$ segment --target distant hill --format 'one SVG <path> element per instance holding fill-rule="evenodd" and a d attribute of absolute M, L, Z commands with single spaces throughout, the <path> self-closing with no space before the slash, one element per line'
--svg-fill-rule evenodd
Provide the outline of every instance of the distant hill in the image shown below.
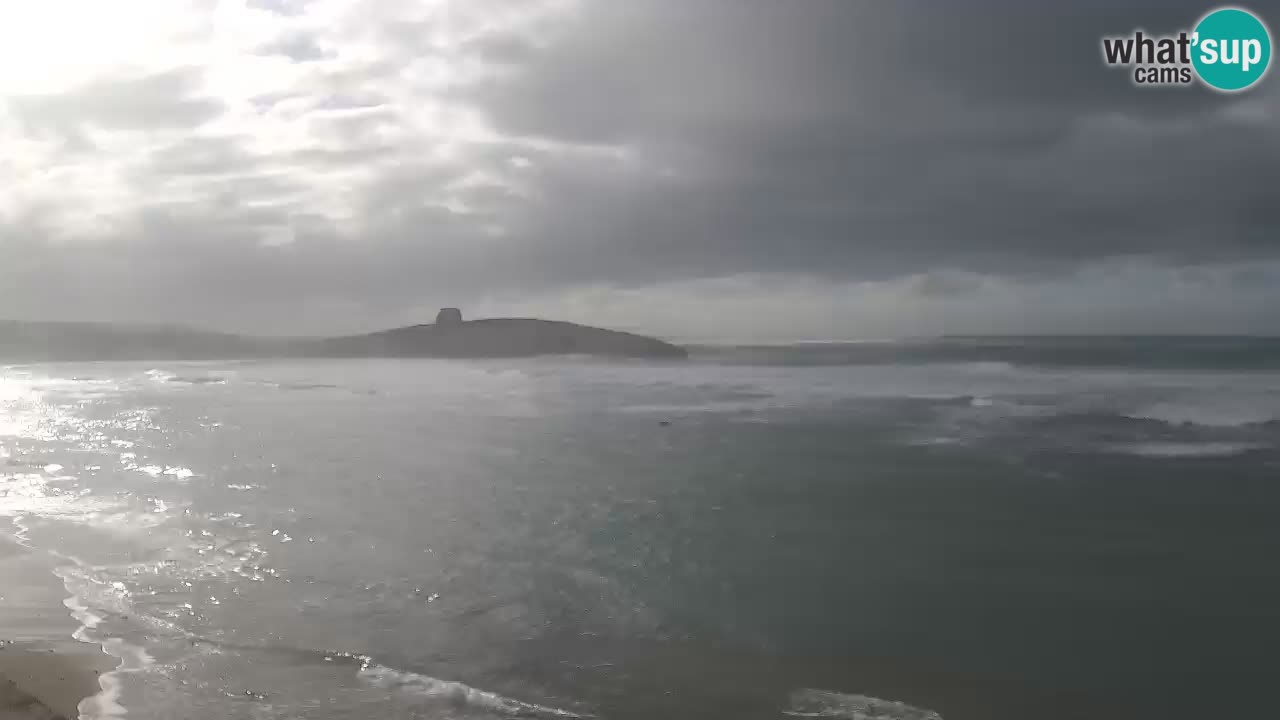
<path fill-rule="evenodd" d="M 41 323 L 0 321 L 0 362 L 78 361 L 144 359 L 197 359 L 254 356 L 271 353 L 279 345 L 228 334 L 203 332 L 170 327 L 122 326 L 107 324 L 83 323 Z"/>
<path fill-rule="evenodd" d="M 418 325 L 353 336 L 313 339 L 267 339 L 163 327 L 144 327 L 86 323 L 33 323 L 0 321 L 0 362 L 24 362 L 162 359 L 190 360 L 256 357 L 352 358 L 357 357 L 445 357 L 449 358 L 516 357 L 575 354 L 616 357 L 680 359 L 688 356 L 683 348 L 646 336 L 556 321 L 511 318 L 464 321 L 456 310 L 448 309 L 435 324 Z"/>
<path fill-rule="evenodd" d="M 622 357 L 685 358 L 688 353 L 682 348 L 650 337 L 558 321 L 506 318 L 413 326 L 364 335 L 326 339 L 301 346 L 301 354 L 309 356 L 342 357 L 509 357 L 566 354 L 579 354 Z"/>

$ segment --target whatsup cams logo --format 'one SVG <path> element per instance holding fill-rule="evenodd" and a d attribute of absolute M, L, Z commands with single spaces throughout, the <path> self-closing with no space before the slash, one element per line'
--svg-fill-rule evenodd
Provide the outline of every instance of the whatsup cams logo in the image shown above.
<path fill-rule="evenodd" d="M 1213 10 L 1201 18 L 1192 30 L 1165 36 L 1151 36 L 1139 30 L 1128 36 L 1102 38 L 1103 59 L 1107 65 L 1132 68 L 1132 82 L 1139 86 L 1191 85 L 1197 80 L 1218 91 L 1229 92 L 1241 91 L 1255 86 L 1267 72 L 1271 57 L 1271 37 L 1267 26 L 1256 13 L 1237 7 L 1224 7 Z"/>

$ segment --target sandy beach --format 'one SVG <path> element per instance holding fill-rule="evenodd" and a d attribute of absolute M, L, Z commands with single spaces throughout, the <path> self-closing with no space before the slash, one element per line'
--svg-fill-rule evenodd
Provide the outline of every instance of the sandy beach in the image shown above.
<path fill-rule="evenodd" d="M 115 661 L 96 646 L 79 642 L 72 637 L 77 625 L 62 602 L 66 594 L 59 579 L 51 573 L 50 559 L 6 539 L 0 539 L 0 720 L 40 720 L 79 717 L 79 703 L 100 691 L 99 677 L 115 667 Z"/>

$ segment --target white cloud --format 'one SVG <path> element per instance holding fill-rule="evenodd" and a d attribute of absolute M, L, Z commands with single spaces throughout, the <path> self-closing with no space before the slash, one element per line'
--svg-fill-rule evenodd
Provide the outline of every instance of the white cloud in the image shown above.
<path fill-rule="evenodd" d="M 244 2 L 196 0 L 117 3 L 68 2 L 34 3 L 4 1 L 0 10 L 0 107 L 11 106 L 0 118 L 0 141 L 7 149 L 0 166 L 0 218 L 15 223 L 36 213 L 48 219 L 39 229 L 53 240 L 73 241 L 129 232 L 147 211 L 177 212 L 185 205 L 210 205 L 224 198 L 223 212 L 235 215 L 240 208 L 275 207 L 278 215 L 328 219 L 338 232 L 355 236 L 368 229 L 362 207 L 384 178 L 407 166 L 436 167 L 457 175 L 455 183 L 423 188 L 423 205 L 464 205 L 452 191 L 470 186 L 478 170 L 467 167 L 470 151 L 506 140 L 491 129 L 482 113 L 449 93 L 488 70 L 469 44 L 480 38 L 524 31 L 564 8 L 563 3 L 404 3 L 375 0 L 328 0 L 291 4 L 287 13 Z M 184 153 L 204 165 L 195 173 L 156 161 Z M 288 222 L 257 228 L 265 241 L 278 242 Z M 179 75 L 193 79 L 188 85 L 152 81 Z M 310 48 L 305 57 L 289 57 L 288 48 Z"/>

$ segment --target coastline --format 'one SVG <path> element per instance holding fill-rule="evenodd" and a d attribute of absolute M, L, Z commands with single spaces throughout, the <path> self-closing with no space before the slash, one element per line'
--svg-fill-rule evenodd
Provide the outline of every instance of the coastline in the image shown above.
<path fill-rule="evenodd" d="M 689 356 L 684 348 L 653 337 L 562 321 L 527 318 L 490 318 L 463 321 L 460 312 L 454 309 L 452 314 L 442 311 L 435 324 L 413 325 L 355 335 L 309 338 L 276 338 L 250 337 L 177 328 L 162 328 L 92 323 L 37 323 L 0 320 L 0 361 L 16 363 L 81 362 L 108 360 L 163 360 L 401 358 L 479 359 L 579 355 L 618 358 L 684 360 Z"/>
<path fill-rule="evenodd" d="M 116 661 L 98 646 L 77 640 L 72 636 L 78 626 L 65 605 L 66 591 L 62 583 L 53 573 L 49 558 L 20 544 L 10 537 L 0 536 L 0 718 L 7 720 L 46 720 L 79 718 L 79 704 L 103 691 L 100 678 L 116 668 Z"/>

